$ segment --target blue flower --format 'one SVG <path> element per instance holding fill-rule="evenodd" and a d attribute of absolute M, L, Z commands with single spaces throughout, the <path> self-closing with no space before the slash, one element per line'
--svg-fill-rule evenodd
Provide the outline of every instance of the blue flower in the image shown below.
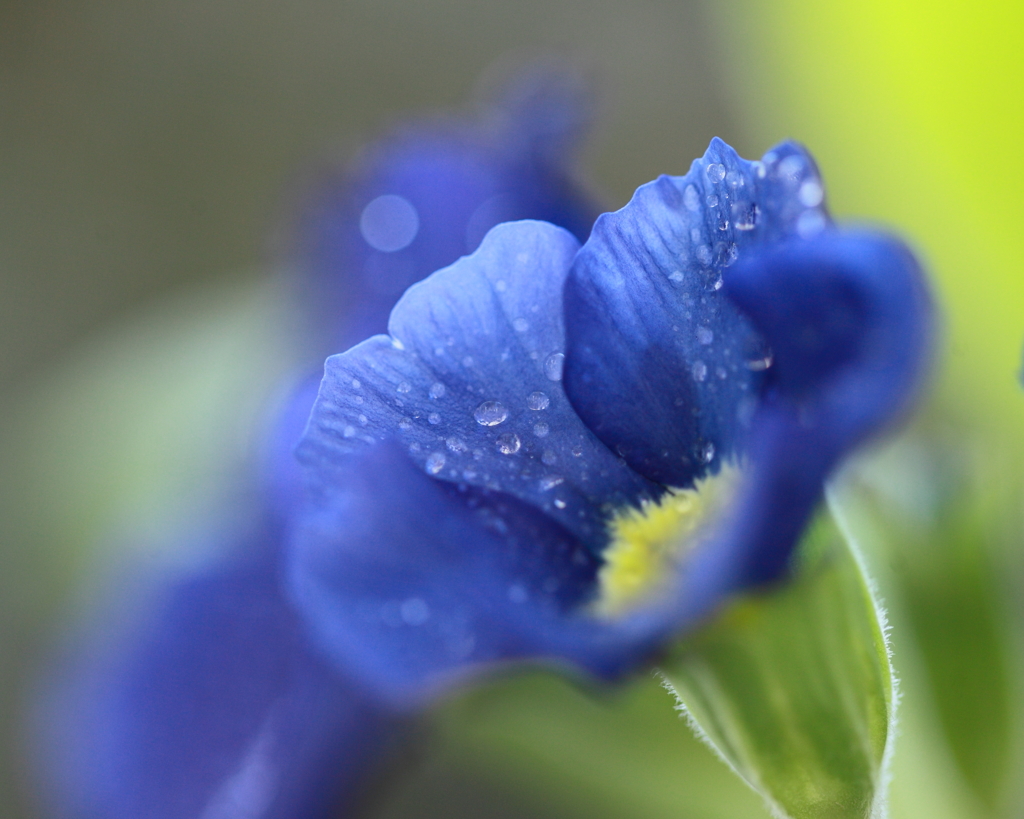
<path fill-rule="evenodd" d="M 334 343 L 380 329 L 398 291 L 386 330 L 329 359 L 298 454 L 308 473 L 304 491 L 286 456 L 312 398 L 303 388 L 292 397 L 271 440 L 264 502 L 226 562 L 165 587 L 105 653 L 90 646 L 48 713 L 62 804 L 74 817 L 317 817 L 354 798 L 366 770 L 402 730 L 401 716 L 460 678 L 514 659 L 541 660 L 609 680 L 628 674 L 735 591 L 779 579 L 830 473 L 845 454 L 909 405 L 927 358 L 931 308 L 917 264 L 901 242 L 876 232 L 839 230 L 830 223 L 815 163 L 799 146 L 787 143 L 748 163 L 717 139 L 684 177 L 664 177 L 639 189 L 630 204 L 589 224 L 589 206 L 561 169 L 574 120 L 545 90 L 504 105 L 520 125 L 495 132 L 444 128 L 408 133 L 381 150 L 344 194 L 326 194 L 304 226 L 303 254 Z"/>
<path fill-rule="evenodd" d="M 759 162 L 746 162 L 718 139 L 684 177 L 664 177 L 640 188 L 625 209 L 600 217 L 583 247 L 568 231 L 537 221 L 494 227 L 477 251 L 408 290 L 391 314 L 388 331 L 330 359 L 299 455 L 312 473 L 314 500 L 294 521 L 288 556 L 291 593 L 323 655 L 395 705 L 418 703 L 455 678 L 501 661 L 528 658 L 567 663 L 608 679 L 623 675 L 733 592 L 779 578 L 830 474 L 844 454 L 908 405 L 928 354 L 930 305 L 917 263 L 900 241 L 878 233 L 835 229 L 824 208 L 822 183 L 811 157 L 795 143 L 780 144 Z"/>

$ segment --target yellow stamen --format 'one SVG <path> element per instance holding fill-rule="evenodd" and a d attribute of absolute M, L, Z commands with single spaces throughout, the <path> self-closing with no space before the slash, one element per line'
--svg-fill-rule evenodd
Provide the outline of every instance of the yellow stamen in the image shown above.
<path fill-rule="evenodd" d="M 732 498 L 741 472 L 738 466 L 726 462 L 717 473 L 697 480 L 693 488 L 671 490 L 658 502 L 646 502 L 640 508 L 626 507 L 618 512 L 609 523 L 610 542 L 603 555 L 605 562 L 599 572 L 599 594 L 594 604 L 595 613 L 606 618 L 621 615 L 647 598 L 668 575 L 673 563 L 685 557 Z"/>

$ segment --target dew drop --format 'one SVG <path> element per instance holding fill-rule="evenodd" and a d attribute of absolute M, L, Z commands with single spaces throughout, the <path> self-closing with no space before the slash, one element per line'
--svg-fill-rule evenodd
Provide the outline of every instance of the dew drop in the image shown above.
<path fill-rule="evenodd" d="M 705 199 L 706 205 L 710 208 L 714 208 L 718 207 L 719 203 L 719 197 L 714 194 L 709 194 Z"/>
<path fill-rule="evenodd" d="M 430 386 L 428 395 L 432 399 L 440 399 L 446 394 L 446 388 L 444 384 L 440 382 L 436 382 Z"/>
<path fill-rule="evenodd" d="M 464 442 L 457 437 L 453 436 L 447 438 L 445 442 L 448 449 L 454 453 L 461 453 L 465 452 L 469 449 Z"/>
<path fill-rule="evenodd" d="M 683 199 L 684 204 L 687 209 L 693 212 L 698 212 L 700 208 L 699 196 L 695 188 L 692 184 L 688 184 L 684 190 Z"/>
<path fill-rule="evenodd" d="M 478 406 L 474 412 L 474 418 L 481 426 L 495 426 L 504 422 L 508 417 L 508 410 L 503 404 L 497 401 L 485 401 Z"/>
<path fill-rule="evenodd" d="M 723 180 L 726 174 L 723 164 L 713 163 L 707 166 L 706 171 L 706 175 L 711 182 L 719 182 Z"/>
<path fill-rule="evenodd" d="M 561 353 L 553 353 L 544 361 L 544 369 L 545 375 L 550 381 L 557 382 L 562 380 L 565 355 Z"/>
<path fill-rule="evenodd" d="M 516 332 L 523 333 L 527 332 L 529 329 L 529 323 L 526 319 L 522 318 L 517 318 L 513 320 L 512 325 Z"/>
<path fill-rule="evenodd" d="M 559 498 L 556 498 L 553 503 L 556 508 L 561 509 L 565 509 L 567 505 L 566 501 Z"/>
<path fill-rule="evenodd" d="M 356 430 L 354 426 L 349 425 L 344 427 L 343 434 L 344 438 L 353 438 L 356 434 Z"/>
<path fill-rule="evenodd" d="M 696 256 L 698 261 L 703 265 L 710 265 L 712 258 L 712 253 L 710 248 L 704 244 L 700 244 L 696 250 Z"/>
<path fill-rule="evenodd" d="M 728 186 L 733 189 L 744 187 L 745 183 L 743 175 L 736 171 L 730 171 L 726 174 L 725 181 Z"/>
<path fill-rule="evenodd" d="M 400 607 L 400 614 L 401 618 L 407 625 L 414 626 L 422 625 L 428 621 L 430 617 L 430 610 L 428 604 L 421 598 L 416 597 L 405 600 Z"/>
<path fill-rule="evenodd" d="M 405 249 L 415 238 L 419 229 L 419 216 L 414 206 L 404 197 L 388 194 L 376 198 L 366 205 L 361 214 L 359 226 L 363 239 L 375 250 L 390 253 Z"/>
<path fill-rule="evenodd" d="M 557 457 L 556 453 L 552 450 L 544 450 L 541 459 L 544 464 L 548 466 L 553 466 L 557 461 Z"/>
<path fill-rule="evenodd" d="M 426 470 L 429 474 L 434 475 L 438 474 L 443 468 L 446 462 L 445 454 L 439 452 L 432 453 L 426 458 L 425 465 Z"/>
<path fill-rule="evenodd" d="M 707 366 L 703 361 L 697 360 L 692 366 L 691 370 L 693 379 L 698 382 L 703 382 L 707 376 Z"/>
<path fill-rule="evenodd" d="M 702 345 L 709 345 L 713 342 L 714 334 L 710 328 L 699 326 L 696 331 L 696 335 L 698 342 Z"/>
<path fill-rule="evenodd" d="M 521 584 L 516 583 L 509 586 L 508 588 L 507 595 L 510 602 L 518 604 L 528 601 L 528 593 L 525 587 Z"/>
<path fill-rule="evenodd" d="M 796 226 L 797 232 L 802 238 L 808 238 L 822 231 L 826 225 L 824 216 L 819 209 L 812 209 L 804 212 L 798 217 Z"/>
<path fill-rule="evenodd" d="M 368 419 L 366 415 L 360 414 L 357 419 L 360 424 L 364 426 L 368 424 Z"/>
<path fill-rule="evenodd" d="M 412 426 L 411 419 L 404 417 L 399 420 L 398 425 L 399 429 L 405 431 L 409 430 Z"/>
<path fill-rule="evenodd" d="M 351 382 L 351 386 L 355 389 L 357 389 L 361 388 L 361 382 L 357 379 L 353 379 Z"/>
<path fill-rule="evenodd" d="M 773 362 L 773 354 L 770 352 L 765 355 L 752 359 L 746 361 L 747 368 L 752 371 L 757 372 L 766 370 L 772 366 Z"/>
<path fill-rule="evenodd" d="M 684 274 L 679 270 L 674 270 L 668 277 L 671 281 L 678 282 L 682 282 L 684 279 Z"/>
<path fill-rule="evenodd" d="M 527 398 L 527 405 L 530 410 L 539 411 L 547 409 L 550 404 L 550 399 L 544 392 L 536 391 L 529 394 Z"/>
<path fill-rule="evenodd" d="M 744 203 L 737 203 L 733 207 L 733 224 L 736 229 L 742 231 L 747 231 L 755 228 L 759 214 L 759 209 L 757 205 L 752 203 L 748 205 Z"/>
<path fill-rule="evenodd" d="M 801 204 L 806 207 L 816 207 L 822 202 L 824 195 L 824 191 L 820 183 L 814 179 L 809 179 L 802 184 L 798 192 L 798 198 Z"/>
<path fill-rule="evenodd" d="M 411 385 L 406 381 L 401 381 L 396 387 L 396 392 L 403 394 L 408 394 L 411 390 Z"/>
<path fill-rule="evenodd" d="M 441 423 L 441 417 L 437 412 L 428 414 L 428 422 L 432 425 L 437 425 Z"/>
<path fill-rule="evenodd" d="M 700 449 L 698 453 L 701 461 L 706 464 L 710 463 L 714 459 L 715 453 L 715 445 L 711 442 L 706 442 Z"/>
<path fill-rule="evenodd" d="M 520 450 L 521 442 L 518 436 L 514 433 L 504 433 L 499 435 L 496 441 L 497 448 L 502 454 L 509 455 L 515 454 Z"/>
<path fill-rule="evenodd" d="M 564 477 L 557 475 L 549 475 L 540 479 L 539 486 L 542 491 L 548 491 L 561 484 L 564 483 Z"/>
<path fill-rule="evenodd" d="M 714 292 L 720 290 L 723 286 L 724 282 L 721 273 L 716 272 L 706 284 L 705 289 L 710 292 Z"/>
<path fill-rule="evenodd" d="M 572 455 L 575 457 L 581 457 L 583 453 L 583 449 L 581 445 L 575 445 L 571 450 Z"/>
<path fill-rule="evenodd" d="M 548 424 L 544 422 L 539 422 L 533 426 L 534 436 L 542 438 L 548 435 L 550 431 L 550 428 Z"/>

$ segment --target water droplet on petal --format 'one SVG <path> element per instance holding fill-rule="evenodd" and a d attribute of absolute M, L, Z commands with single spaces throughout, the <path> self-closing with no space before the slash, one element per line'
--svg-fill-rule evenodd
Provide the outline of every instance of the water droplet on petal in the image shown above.
<path fill-rule="evenodd" d="M 550 428 L 548 424 L 544 422 L 539 422 L 533 426 L 534 436 L 542 438 L 548 435 L 550 431 Z"/>
<path fill-rule="evenodd" d="M 441 417 L 437 412 L 428 414 L 428 422 L 432 425 L 437 425 L 441 423 Z"/>
<path fill-rule="evenodd" d="M 695 254 L 698 261 L 703 265 L 710 265 L 712 258 L 712 253 L 710 248 L 706 244 L 702 244 L 697 247 Z"/>
<path fill-rule="evenodd" d="M 504 433 L 497 438 L 496 443 L 498 449 L 502 454 L 509 455 L 517 453 L 521 446 L 521 442 L 518 436 L 514 433 Z"/>
<path fill-rule="evenodd" d="M 574 445 L 571 450 L 573 457 L 581 457 L 583 453 L 583 449 L 581 445 Z"/>
<path fill-rule="evenodd" d="M 351 386 L 355 389 L 357 389 L 361 388 L 361 382 L 357 379 L 353 379 L 351 382 Z"/>
<path fill-rule="evenodd" d="M 752 359 L 746 361 L 746 365 L 749 370 L 756 372 L 766 370 L 772 366 L 773 362 L 773 354 L 769 352 L 763 356 Z"/>
<path fill-rule="evenodd" d="M 706 379 L 707 373 L 707 366 L 703 361 L 697 360 L 692 366 L 692 376 L 695 381 L 702 382 Z"/>
<path fill-rule="evenodd" d="M 706 464 L 710 463 L 714 459 L 715 453 L 715 448 L 714 444 L 710 442 L 706 442 L 700 449 L 698 453 L 701 461 Z"/>
<path fill-rule="evenodd" d="M 798 198 L 801 204 L 807 207 L 816 207 L 822 202 L 824 195 L 824 191 L 821 184 L 815 179 L 809 179 L 802 184 L 798 192 Z"/>
<path fill-rule="evenodd" d="M 495 426 L 504 422 L 508 417 L 508 410 L 503 404 L 497 401 L 485 401 L 478 406 L 474 412 L 474 418 L 481 426 Z"/>
<path fill-rule="evenodd" d="M 444 454 L 440 452 L 434 452 L 429 455 L 425 462 L 425 467 L 427 472 L 432 475 L 438 474 L 443 468 L 446 462 L 446 459 Z"/>
<path fill-rule="evenodd" d="M 360 232 L 364 240 L 375 250 L 391 253 L 404 249 L 415 239 L 419 229 L 419 218 L 417 210 L 408 199 L 397 195 L 387 194 L 373 199 L 362 211 L 359 224 Z"/>
<path fill-rule="evenodd" d="M 398 425 L 399 429 L 404 431 L 409 430 L 412 426 L 411 419 L 404 417 L 399 420 Z"/>
<path fill-rule="evenodd" d="M 454 453 L 461 453 L 465 452 L 469 449 L 462 440 L 454 436 L 446 438 L 446 445 L 449 450 Z"/>
<path fill-rule="evenodd" d="M 712 163 L 707 166 L 706 171 L 706 175 L 711 182 L 720 182 L 725 177 L 726 173 L 724 166 L 722 164 Z"/>
<path fill-rule="evenodd" d="M 536 391 L 529 394 L 527 398 L 527 404 L 530 410 L 539 411 L 547 409 L 550 404 L 550 399 L 544 392 Z"/>
<path fill-rule="evenodd" d="M 430 386 L 428 395 L 432 399 L 440 399 L 446 394 L 446 388 L 444 384 L 440 382 L 436 382 Z"/>
<path fill-rule="evenodd" d="M 695 188 L 692 184 L 688 184 L 684 190 L 683 199 L 684 204 L 687 209 L 693 212 L 699 212 L 700 208 L 699 196 Z"/>
<path fill-rule="evenodd" d="M 424 625 L 430 617 L 430 610 L 428 604 L 421 598 L 416 597 L 405 600 L 400 607 L 400 612 L 401 618 L 407 625 L 414 626 Z"/>
<path fill-rule="evenodd" d="M 522 603 L 527 601 L 528 597 L 528 593 L 525 587 L 520 583 L 509 585 L 507 594 L 510 602 L 517 603 Z"/>
<path fill-rule="evenodd" d="M 561 484 L 564 482 L 564 477 L 557 475 L 550 475 L 542 478 L 539 483 L 541 491 L 548 491 Z"/>
<path fill-rule="evenodd" d="M 736 171 L 730 171 L 726 174 L 725 181 L 728 186 L 734 190 L 745 186 L 745 180 L 743 175 Z"/>
<path fill-rule="evenodd" d="M 808 238 L 822 231 L 826 225 L 825 216 L 817 209 L 812 209 L 804 212 L 798 217 L 796 226 L 797 232 L 802 238 Z"/>
<path fill-rule="evenodd" d="M 353 438 L 356 434 L 356 430 L 354 426 L 348 425 L 343 428 L 343 436 L 346 438 Z"/>
<path fill-rule="evenodd" d="M 696 331 L 696 335 L 698 342 L 702 345 L 709 345 L 713 342 L 714 334 L 710 328 L 699 326 Z"/>
<path fill-rule="evenodd" d="M 396 387 L 396 392 L 403 394 L 408 394 L 411 390 L 411 385 L 406 381 L 401 381 Z"/>
<path fill-rule="evenodd" d="M 710 208 L 714 208 L 718 207 L 719 203 L 719 199 L 717 195 L 713 194 L 708 194 L 705 199 L 706 205 Z"/>
<path fill-rule="evenodd" d="M 557 382 L 562 380 L 565 355 L 561 353 L 553 353 L 544 361 L 544 371 L 546 376 L 550 381 Z"/>
<path fill-rule="evenodd" d="M 559 498 L 554 499 L 554 506 L 559 509 L 565 509 L 567 505 L 566 501 Z"/>
<path fill-rule="evenodd" d="M 527 332 L 529 329 L 529 323 L 526 319 L 522 318 L 516 318 L 512 323 L 514 328 L 516 332 L 523 333 Z"/>
<path fill-rule="evenodd" d="M 552 450 L 545 450 L 542 455 L 541 459 L 544 464 L 548 466 L 553 466 L 557 461 L 557 457 L 556 453 Z"/>

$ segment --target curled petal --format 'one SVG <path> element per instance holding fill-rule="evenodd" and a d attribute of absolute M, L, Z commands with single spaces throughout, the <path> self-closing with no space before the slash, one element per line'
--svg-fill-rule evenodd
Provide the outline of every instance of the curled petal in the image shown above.
<path fill-rule="evenodd" d="M 842 456 L 908 408 L 927 370 L 932 332 L 932 305 L 918 263 L 906 246 L 896 238 L 872 232 L 827 230 L 810 239 L 785 242 L 741 262 L 726 278 L 726 294 L 744 311 L 775 352 L 775 364 L 749 433 L 750 474 L 729 525 L 712 547 L 695 559 L 690 580 L 691 593 L 712 603 L 722 595 L 747 586 L 774 580 L 784 571 L 795 544 L 822 495 L 823 484 Z"/>
<path fill-rule="evenodd" d="M 600 217 L 573 265 L 566 286 L 566 390 L 578 414 L 597 436 L 642 475 L 661 483 L 685 487 L 735 447 L 752 409 L 767 353 L 763 341 L 721 289 L 725 270 L 748 253 L 785 237 L 811 232 L 826 225 L 821 182 L 812 158 L 796 144 L 779 145 L 760 162 L 742 161 L 730 147 L 717 138 L 684 177 L 663 177 L 640 188 L 626 208 Z"/>

